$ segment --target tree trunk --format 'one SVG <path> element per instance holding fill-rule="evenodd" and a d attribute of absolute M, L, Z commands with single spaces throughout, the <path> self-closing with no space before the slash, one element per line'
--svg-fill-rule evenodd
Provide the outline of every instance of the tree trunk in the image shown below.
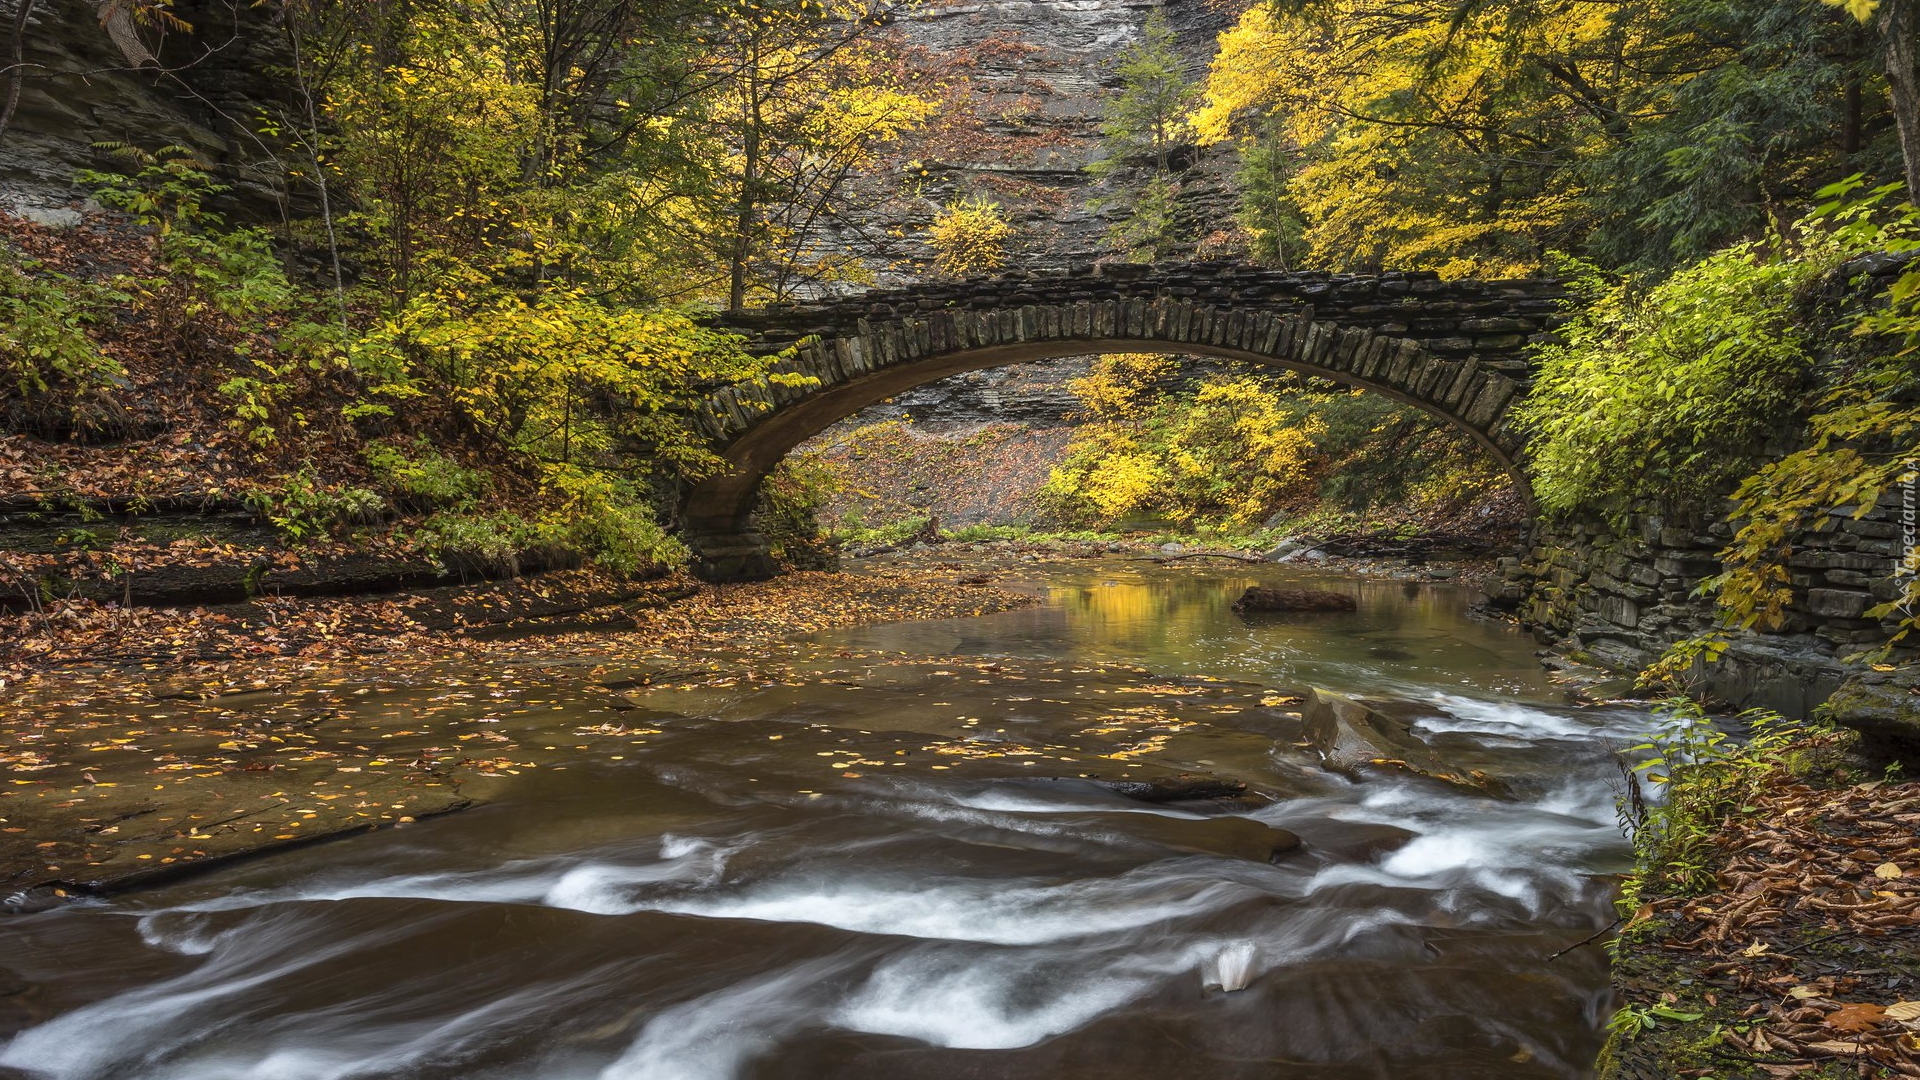
<path fill-rule="evenodd" d="M 10 125 L 18 104 L 25 72 L 24 44 L 26 27 L 36 0 L 16 0 L 17 4 L 11 31 L 11 71 L 4 111 L 0 111 L 0 137 L 2 137 Z"/>
<path fill-rule="evenodd" d="M 1882 0 L 1880 11 L 1883 59 L 1892 108 L 1894 112 L 1909 198 L 1920 205 L 1920 65 L 1917 61 L 1916 36 L 1920 36 L 1920 0 Z"/>
<path fill-rule="evenodd" d="M 751 239 L 756 209 L 754 187 L 758 181 L 757 166 L 759 133 L 756 125 L 750 125 L 745 135 L 743 150 L 744 166 L 741 180 L 742 184 L 736 211 L 735 232 L 730 262 L 729 310 L 738 312 L 744 308 L 748 262 L 751 252 Z"/>
<path fill-rule="evenodd" d="M 751 239 L 756 217 L 760 140 L 763 124 L 761 110 L 759 77 L 761 60 L 758 40 L 750 45 L 746 78 L 744 108 L 745 120 L 742 144 L 743 165 L 730 264 L 729 310 L 738 312 L 744 308 L 748 265 L 752 250 Z"/>

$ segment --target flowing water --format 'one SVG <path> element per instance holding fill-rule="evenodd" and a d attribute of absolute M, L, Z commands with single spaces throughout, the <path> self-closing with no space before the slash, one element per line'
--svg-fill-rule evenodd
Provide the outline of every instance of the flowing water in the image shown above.
<path fill-rule="evenodd" d="M 1227 606 L 1246 583 L 1289 581 L 1285 572 L 1151 568 L 1117 560 L 1032 570 L 1047 604 L 978 619 L 896 624 L 822 636 L 736 668 L 662 672 L 621 717 L 645 736 L 617 760 L 600 753 L 496 782 L 484 807 L 254 862 L 164 888 L 0 921 L 0 962 L 32 986 L 39 1012 L 0 1045 L 0 1073 L 37 1078 L 533 1078 L 623 1080 L 758 1078 L 1522 1078 L 1587 1076 L 1610 1005 L 1604 957 L 1590 945 L 1550 959 L 1610 919 L 1610 875 L 1624 868 L 1609 749 L 1646 726 L 1633 711 L 1569 707 L 1538 670 L 1528 638 L 1466 617 L 1463 591 L 1378 581 L 1343 583 L 1362 597 L 1358 613 L 1240 618 Z M 1292 695 L 1307 685 L 1391 701 L 1442 759 L 1504 780 L 1509 799 L 1387 769 L 1337 775 L 1300 744 Z M 1149 804 L 1095 784 L 1176 772 L 1239 778 L 1252 792 L 1236 800 Z M 557 731 L 604 718 L 603 701 L 550 692 L 538 714 Z M 1270 857 L 1283 828 L 1303 844 Z"/>

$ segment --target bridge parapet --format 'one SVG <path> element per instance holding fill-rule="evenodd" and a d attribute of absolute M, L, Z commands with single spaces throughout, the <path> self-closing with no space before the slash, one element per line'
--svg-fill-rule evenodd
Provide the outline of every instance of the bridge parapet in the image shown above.
<path fill-rule="evenodd" d="M 939 312 L 999 310 L 1138 300 L 1187 302 L 1221 311 L 1254 310 L 1414 340 L 1435 354 L 1474 359 L 1525 381 L 1527 347 L 1552 340 L 1552 332 L 1565 321 L 1569 293 L 1553 279 L 1445 280 L 1427 272 L 1391 272 L 1374 275 L 1281 271 L 1244 264 L 1210 262 L 1171 264 L 1112 264 L 1049 272 L 1017 273 L 875 290 L 860 295 L 755 309 L 718 316 L 717 323 L 747 334 L 755 346 L 770 351 L 810 336 L 831 339 L 861 332 L 860 325 L 924 317 Z"/>

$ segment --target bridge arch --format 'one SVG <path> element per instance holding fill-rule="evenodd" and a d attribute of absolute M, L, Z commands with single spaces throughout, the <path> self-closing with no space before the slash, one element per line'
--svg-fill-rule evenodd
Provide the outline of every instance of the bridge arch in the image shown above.
<path fill-rule="evenodd" d="M 752 523 L 760 482 L 793 448 L 849 415 L 922 384 L 964 372 L 1047 358 L 1118 352 L 1161 352 L 1218 357 L 1291 370 L 1374 391 L 1423 409 L 1460 428 L 1524 480 L 1524 445 L 1506 418 L 1528 384 L 1527 347 L 1558 322 L 1565 295 L 1553 281 L 1440 281 L 1430 275 L 1341 276 L 1286 273 L 1216 264 L 1197 267 L 1117 267 L 1046 276 L 1020 275 L 875 293 L 830 304 L 743 312 L 724 320 L 765 348 L 798 347 L 775 371 L 811 377 L 811 385 L 758 384 L 725 387 L 708 397 L 699 421 L 720 449 L 728 467 L 688 488 L 681 507 L 681 526 L 696 555 L 696 572 L 711 581 L 767 577 L 776 569 Z"/>

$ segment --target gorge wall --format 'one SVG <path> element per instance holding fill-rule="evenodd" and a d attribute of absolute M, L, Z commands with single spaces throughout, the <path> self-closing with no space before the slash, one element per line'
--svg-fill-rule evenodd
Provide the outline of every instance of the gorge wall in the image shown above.
<path fill-rule="evenodd" d="M 77 169 L 114 169 L 116 160 L 97 145 L 119 142 L 148 152 L 166 144 L 183 145 L 217 167 L 231 189 L 224 208 L 247 220 L 278 220 L 285 194 L 281 168 L 254 130 L 260 104 L 280 98 L 282 89 L 270 73 L 282 65 L 282 39 L 266 6 L 215 0 L 178 0 L 171 10 L 193 28 L 191 33 L 140 34 L 141 48 L 152 47 L 152 59 L 128 58 L 88 3 L 41 1 L 28 12 L 18 106 L 0 142 L 0 207 L 48 225 L 77 223 L 88 192 L 73 181 Z"/>
<path fill-rule="evenodd" d="M 970 79 L 989 106 L 987 153 L 928 158 L 927 179 L 915 198 L 890 204 L 887 214 L 863 225 L 863 234 L 886 236 L 869 262 L 878 284 L 885 286 L 918 282 L 933 251 L 925 240 L 937 212 L 950 200 L 984 193 L 1000 202 L 1018 233 L 1008 245 L 1017 270 L 1057 270 L 1094 262 L 1109 252 L 1104 237 L 1123 211 L 1117 205 L 1097 209 L 1091 204 L 1113 193 L 1113 181 L 1096 179 L 1085 167 L 1103 157 L 1100 127 L 1119 80 L 1114 70 L 1120 52 L 1139 40 L 1149 14 L 1160 9 L 1176 32 L 1190 78 L 1203 80 L 1219 34 L 1233 20 L 1204 0 L 983 0 L 929 5 L 903 18 L 899 29 L 908 45 L 933 57 L 967 54 L 973 57 Z M 1087 372 L 1091 356 L 970 373 L 919 387 L 847 421 L 849 428 L 902 417 L 933 426 L 1012 422 L 1043 428 L 1068 424 L 1078 403 L 1065 384 Z M 1175 155 L 1182 185 L 1179 218 L 1190 255 L 1204 238 L 1230 223 L 1236 205 L 1231 154 L 1188 146 Z M 1242 366 L 1195 360 L 1184 366 L 1169 388 Z"/>

